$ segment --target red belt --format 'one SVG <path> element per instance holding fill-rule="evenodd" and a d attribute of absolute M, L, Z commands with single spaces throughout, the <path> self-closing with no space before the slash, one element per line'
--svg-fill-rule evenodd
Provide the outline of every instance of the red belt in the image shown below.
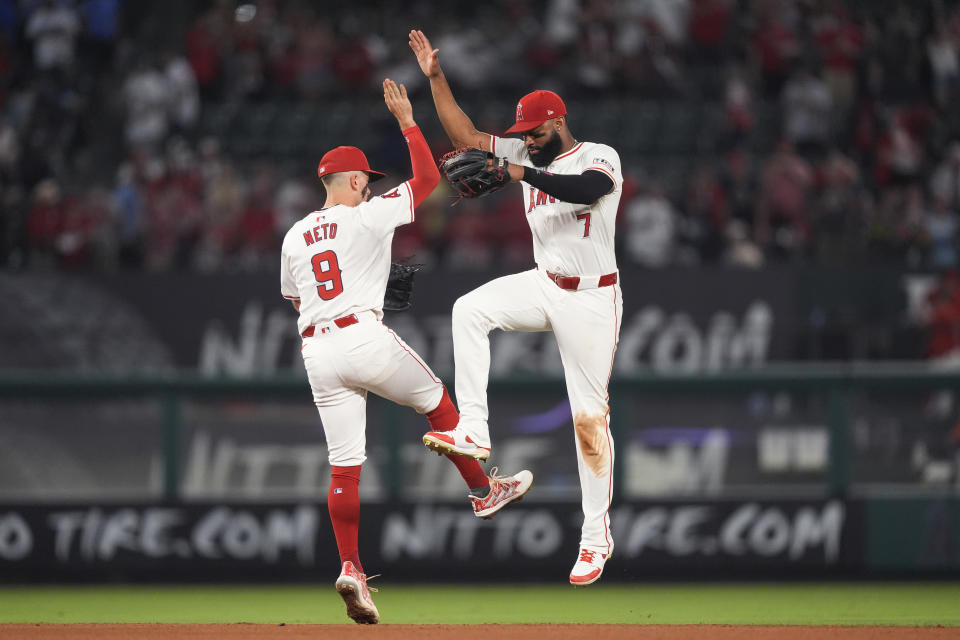
<path fill-rule="evenodd" d="M 577 290 L 580 280 L 580 276 L 561 276 L 547 271 L 546 274 L 559 287 L 566 290 Z M 598 282 L 598 287 L 603 287 L 612 285 L 616 283 L 619 275 L 615 272 L 601 276 Z"/>
<path fill-rule="evenodd" d="M 339 328 L 343 328 L 358 323 L 359 320 L 355 314 L 351 314 L 333 320 L 333 323 Z M 312 337 L 315 333 L 315 325 L 313 325 L 308 327 L 301 333 L 302 337 Z"/>

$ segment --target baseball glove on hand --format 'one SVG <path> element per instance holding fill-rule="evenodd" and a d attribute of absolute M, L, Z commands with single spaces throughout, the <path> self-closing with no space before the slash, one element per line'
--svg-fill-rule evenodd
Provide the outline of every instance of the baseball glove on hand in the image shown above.
<path fill-rule="evenodd" d="M 455 191 L 459 194 L 456 199 L 480 197 L 499 190 L 511 182 L 507 169 L 509 164 L 506 158 L 499 158 L 491 152 L 475 148 L 466 148 L 449 152 L 440 159 L 439 167 Z"/>
<path fill-rule="evenodd" d="M 422 264 L 405 265 L 397 263 L 392 263 L 385 293 L 383 307 L 383 311 L 403 311 L 409 309 L 411 305 L 410 299 L 412 292 L 415 273 L 420 270 Z"/>

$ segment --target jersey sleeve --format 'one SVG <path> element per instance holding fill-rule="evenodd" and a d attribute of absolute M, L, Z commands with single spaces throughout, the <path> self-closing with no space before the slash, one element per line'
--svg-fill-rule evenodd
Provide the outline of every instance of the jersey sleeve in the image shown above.
<path fill-rule="evenodd" d="M 599 144 L 591 148 L 586 156 L 586 163 L 583 172 L 592 170 L 601 171 L 612 179 L 614 183 L 614 190 L 619 189 L 623 183 L 622 169 L 618 153 L 612 148 L 606 145 Z"/>
<path fill-rule="evenodd" d="M 381 195 L 373 197 L 367 202 L 359 205 L 359 215 L 365 227 L 381 231 L 384 235 L 400 226 L 414 222 L 414 198 L 412 190 L 408 182 L 404 182 L 393 189 Z"/>
<path fill-rule="evenodd" d="M 529 157 L 522 140 L 515 138 L 503 138 L 491 135 L 491 152 L 498 157 L 504 157 L 510 162 L 516 164 L 523 164 L 529 161 Z"/>
<path fill-rule="evenodd" d="M 281 253 L 281 295 L 288 300 L 300 300 L 299 293 L 290 264 L 290 257 L 286 249 L 286 239 L 285 239 Z"/>

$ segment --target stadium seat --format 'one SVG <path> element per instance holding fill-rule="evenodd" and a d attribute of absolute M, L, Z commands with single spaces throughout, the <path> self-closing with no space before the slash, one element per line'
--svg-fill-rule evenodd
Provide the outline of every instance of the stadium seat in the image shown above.
<path fill-rule="evenodd" d="M 315 143 L 312 134 L 319 109 L 318 105 L 310 104 L 287 104 L 282 107 L 279 113 L 272 147 L 277 154 L 288 156 L 296 156 L 306 153 Z"/>
<path fill-rule="evenodd" d="M 258 135 L 268 133 L 273 125 L 279 110 L 276 104 L 271 102 L 254 105 L 245 108 L 241 113 L 241 117 L 242 125 L 246 128 L 248 132 L 254 135 Z"/>
<path fill-rule="evenodd" d="M 233 105 L 208 102 L 204 104 L 200 114 L 199 129 L 202 134 L 219 137 L 225 134 L 230 127 L 237 113 L 237 108 Z"/>
<path fill-rule="evenodd" d="M 701 123 L 695 106 L 685 102 L 672 102 L 664 107 L 658 128 L 660 135 L 658 140 L 657 149 L 663 153 L 678 154 L 691 152 L 695 150 Z"/>
<path fill-rule="evenodd" d="M 660 105 L 654 101 L 633 101 L 625 104 L 622 114 L 620 125 L 620 132 L 623 144 L 630 153 L 646 154 L 654 151 L 657 147 L 659 135 Z"/>
<path fill-rule="evenodd" d="M 773 151 L 781 133 L 780 110 L 778 103 L 766 103 L 758 102 L 754 108 L 756 119 L 755 129 L 751 139 L 751 147 L 754 152 L 769 153 Z"/>

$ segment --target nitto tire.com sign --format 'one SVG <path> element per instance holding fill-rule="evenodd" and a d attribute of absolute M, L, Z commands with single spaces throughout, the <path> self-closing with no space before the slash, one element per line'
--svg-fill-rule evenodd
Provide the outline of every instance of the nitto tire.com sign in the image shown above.
<path fill-rule="evenodd" d="M 325 504 L 256 505 L 246 504 L 194 504 L 179 506 L 136 505 L 0 506 L 0 581 L 11 582 L 134 580 L 226 581 L 233 580 L 323 580 L 338 573 L 338 557 Z M 633 504 L 616 506 L 611 512 L 615 549 L 605 580 L 634 580 L 663 575 L 682 576 L 772 574 L 785 568 L 807 575 L 839 575 L 860 565 L 860 507 L 856 503 L 837 501 L 718 501 L 701 503 Z M 477 580 L 517 573 L 530 580 L 563 579 L 577 551 L 581 516 L 578 503 L 533 504 L 511 508 L 489 521 L 478 520 L 463 504 L 377 504 L 363 505 L 360 549 L 367 570 L 400 580 Z"/>

